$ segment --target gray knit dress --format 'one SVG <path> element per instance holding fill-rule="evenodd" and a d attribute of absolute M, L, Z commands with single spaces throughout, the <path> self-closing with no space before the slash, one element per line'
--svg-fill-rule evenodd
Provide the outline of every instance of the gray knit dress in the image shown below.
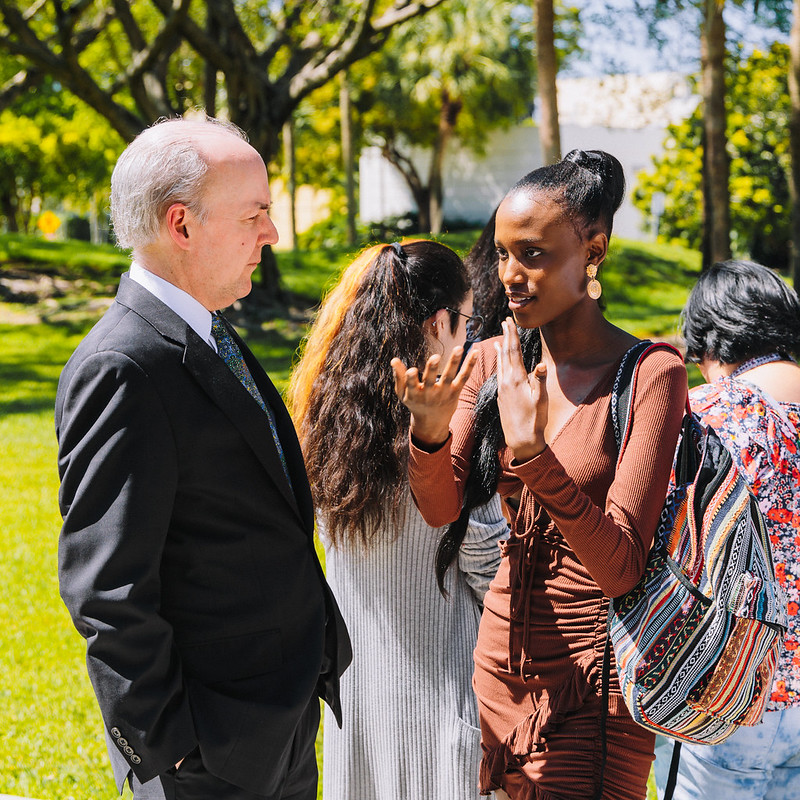
<path fill-rule="evenodd" d="M 324 717 L 323 800 L 477 800 L 481 753 L 477 709 L 471 686 L 473 667 L 472 654 L 477 635 L 483 597 L 500 561 L 498 542 L 508 530 L 497 496 L 474 512 L 457 560 L 446 576 L 447 601 L 439 594 L 434 571 L 435 552 L 441 531 L 425 524 L 408 493 L 404 505 L 405 519 L 401 531 L 384 530 L 367 550 L 356 544 L 335 548 L 325 538 L 324 519 L 319 522 L 320 534 L 326 549 L 326 575 L 343 613 L 353 643 L 353 662 L 341 679 L 343 726 L 341 731 L 327 708 Z"/>

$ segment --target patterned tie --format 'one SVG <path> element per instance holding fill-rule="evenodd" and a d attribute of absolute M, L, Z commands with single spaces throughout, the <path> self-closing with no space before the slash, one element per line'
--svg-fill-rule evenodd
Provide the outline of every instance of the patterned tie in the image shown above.
<path fill-rule="evenodd" d="M 219 355 L 237 378 L 256 401 L 267 416 L 271 432 L 287 479 L 291 485 L 289 474 L 284 452 L 278 436 L 274 415 L 272 410 L 264 401 L 238 346 L 229 333 L 222 319 L 218 314 L 213 313 L 211 332 L 216 341 Z"/>

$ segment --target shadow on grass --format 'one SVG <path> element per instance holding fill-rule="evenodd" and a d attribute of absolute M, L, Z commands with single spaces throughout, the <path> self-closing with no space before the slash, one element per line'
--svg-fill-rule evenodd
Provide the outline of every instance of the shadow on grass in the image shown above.
<path fill-rule="evenodd" d="M 85 322 L 65 322 L 53 324 L 21 325 L 0 324 L 0 338 L 4 344 L 0 356 L 0 414 L 34 413 L 53 410 L 58 380 L 64 365 L 75 348 L 90 326 Z"/>

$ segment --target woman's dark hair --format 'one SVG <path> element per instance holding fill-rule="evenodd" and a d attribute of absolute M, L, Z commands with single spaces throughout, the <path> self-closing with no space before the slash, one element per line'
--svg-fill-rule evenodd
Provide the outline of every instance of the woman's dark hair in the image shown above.
<path fill-rule="evenodd" d="M 625 179 L 621 164 L 614 156 L 599 150 L 572 150 L 561 162 L 539 168 L 527 174 L 510 189 L 508 196 L 522 192 L 532 196 L 544 193 L 561 206 L 564 213 L 582 239 L 601 232 L 611 235 L 614 215 L 620 206 L 625 190 Z M 470 513 L 477 506 L 487 502 L 495 492 L 500 474 L 499 451 L 505 443 L 497 405 L 497 378 L 493 374 L 480 389 L 475 408 L 475 447 L 472 457 L 470 473 L 465 486 L 464 503 L 459 518 L 446 528 L 439 543 L 436 559 L 436 572 L 439 589 L 444 593 L 444 577 L 457 554 L 465 535 Z M 523 362 L 530 373 L 541 358 L 541 342 L 538 329 L 521 330 L 520 334 Z"/>
<path fill-rule="evenodd" d="M 576 149 L 571 151 L 558 163 L 539 168 L 529 173 L 513 186 L 509 194 L 523 191 L 549 194 L 560 205 L 580 236 L 590 236 L 599 230 L 609 235 L 612 230 L 613 218 L 623 199 L 625 190 L 625 179 L 622 166 L 614 156 L 599 150 L 585 151 Z"/>
<path fill-rule="evenodd" d="M 703 272 L 691 292 L 681 315 L 681 331 L 686 344 L 687 359 L 699 361 L 704 357 L 726 364 L 741 363 L 751 358 L 776 352 L 786 356 L 800 352 L 800 302 L 796 293 L 772 270 L 755 262 L 740 260 L 731 260 L 717 263 Z"/>
<path fill-rule="evenodd" d="M 470 290 L 467 273 L 460 258 L 446 246 L 425 239 L 371 247 L 346 269 L 336 287 L 326 296 L 291 379 L 288 400 L 297 426 L 316 506 L 327 523 L 327 534 L 335 546 L 351 540 L 367 545 L 381 531 L 388 516 L 395 524 L 400 521 L 407 478 L 409 412 L 396 396 L 390 360 L 397 355 L 407 366 L 423 367 L 428 354 L 423 322 L 443 308 L 459 308 Z M 456 332 L 458 315 L 450 312 L 451 331 Z"/>
<path fill-rule="evenodd" d="M 498 272 L 498 256 L 495 241 L 495 220 L 497 209 L 495 209 L 479 237 L 464 259 L 464 263 L 470 276 L 473 293 L 473 313 L 482 317 L 484 321 L 481 338 L 486 339 L 501 334 L 501 322 L 509 316 L 508 302 L 505 292 L 505 288 L 500 280 Z"/>

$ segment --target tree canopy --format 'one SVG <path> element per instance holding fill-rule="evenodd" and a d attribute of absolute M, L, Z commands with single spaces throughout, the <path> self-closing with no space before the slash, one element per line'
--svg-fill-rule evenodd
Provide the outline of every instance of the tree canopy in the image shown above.
<path fill-rule="evenodd" d="M 787 86 L 789 51 L 786 44 L 776 43 L 767 51 L 757 51 L 746 57 L 739 51 L 729 58 L 728 89 L 727 137 L 730 166 L 732 249 L 735 256 L 747 256 L 775 268 L 787 268 L 789 255 L 790 223 L 789 173 L 791 168 L 788 130 L 790 107 Z M 701 178 L 702 162 L 702 113 L 699 107 L 686 121 L 669 127 L 663 154 L 654 160 L 654 170 L 641 173 L 632 199 L 644 214 L 650 216 L 654 192 L 665 195 L 665 208 L 660 220 L 660 237 L 672 241 L 681 241 L 693 248 L 701 248 L 703 230 Z"/>
<path fill-rule="evenodd" d="M 17 72 L 7 80 L 0 97 L 0 104 L 49 75 L 105 117 L 126 141 L 160 117 L 180 115 L 192 107 L 225 108 L 230 119 L 248 133 L 255 147 L 270 161 L 277 148 L 279 132 L 301 100 L 352 63 L 378 49 L 394 27 L 437 6 L 443 0 L 284 0 L 276 3 L 257 0 L 95 0 L 38 0 L 32 3 L 0 0 L 0 47 L 17 61 Z"/>
<path fill-rule="evenodd" d="M 32 204 L 62 203 L 78 213 L 97 212 L 98 198 L 106 194 L 113 164 L 124 144 L 103 118 L 53 81 L 47 78 L 18 97 L 13 104 L 0 112 L 0 212 L 10 230 L 29 231 L 34 221 Z"/>

